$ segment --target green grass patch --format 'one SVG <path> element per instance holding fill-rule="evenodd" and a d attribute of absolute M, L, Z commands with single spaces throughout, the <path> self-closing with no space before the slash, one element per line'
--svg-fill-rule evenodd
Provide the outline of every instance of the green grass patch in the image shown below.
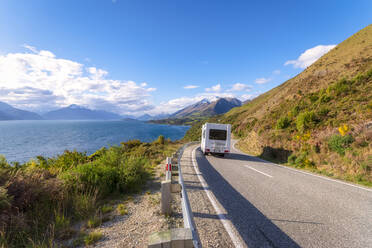
<path fill-rule="evenodd" d="M 291 123 L 290 119 L 286 116 L 284 117 L 280 117 L 282 118 L 278 119 L 276 126 L 277 129 L 283 129 L 287 128 L 290 124 Z"/>
<path fill-rule="evenodd" d="M 126 207 L 125 204 L 121 203 L 122 204 L 118 204 L 117 208 L 117 212 L 121 215 L 126 215 L 128 212 Z"/>
<path fill-rule="evenodd" d="M 100 240 L 103 236 L 104 235 L 100 232 L 92 232 L 90 233 L 84 237 L 84 244 L 86 245 L 90 245 L 94 244 Z"/>
<path fill-rule="evenodd" d="M 329 138 L 328 143 L 328 145 L 329 149 L 333 151 L 338 153 L 339 155 L 344 156 L 345 154 L 345 150 L 352 144 L 354 140 L 352 136 L 349 134 L 344 136 L 338 135 L 333 135 Z"/>

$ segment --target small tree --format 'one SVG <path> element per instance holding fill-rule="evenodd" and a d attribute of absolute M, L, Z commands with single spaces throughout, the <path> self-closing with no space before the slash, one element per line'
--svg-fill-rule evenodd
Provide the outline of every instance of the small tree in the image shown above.
<path fill-rule="evenodd" d="M 163 135 L 160 135 L 156 141 L 156 143 L 164 145 L 165 143 L 165 139 Z"/>

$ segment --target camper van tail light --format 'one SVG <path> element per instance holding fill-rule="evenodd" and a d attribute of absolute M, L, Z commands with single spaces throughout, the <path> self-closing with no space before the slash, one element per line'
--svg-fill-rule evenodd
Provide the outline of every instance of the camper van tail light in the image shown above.
<path fill-rule="evenodd" d="M 228 153 L 229 153 L 229 150 L 226 150 L 223 152 Z"/>
<path fill-rule="evenodd" d="M 210 149 L 206 149 L 206 152 L 210 152 Z"/>

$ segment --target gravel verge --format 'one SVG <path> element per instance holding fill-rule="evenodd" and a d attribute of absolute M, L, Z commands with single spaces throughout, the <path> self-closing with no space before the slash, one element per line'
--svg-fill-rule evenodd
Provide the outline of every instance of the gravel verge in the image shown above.
<path fill-rule="evenodd" d="M 121 215 L 115 211 L 112 214 L 112 219 L 97 228 L 90 230 L 100 232 L 103 234 L 103 238 L 91 247 L 108 248 L 115 247 L 147 247 L 148 243 L 148 236 L 153 233 L 173 228 L 183 227 L 183 223 L 181 206 L 179 194 L 172 194 L 172 214 L 169 216 L 162 215 L 160 211 L 160 205 L 161 195 L 160 190 L 161 180 L 164 180 L 164 163 L 157 166 L 155 172 L 156 175 L 154 179 L 149 181 L 145 189 L 142 193 L 129 197 L 131 199 L 116 202 L 115 207 L 119 204 L 124 204 L 127 210 L 127 214 Z M 175 182 L 178 178 L 174 178 Z"/>

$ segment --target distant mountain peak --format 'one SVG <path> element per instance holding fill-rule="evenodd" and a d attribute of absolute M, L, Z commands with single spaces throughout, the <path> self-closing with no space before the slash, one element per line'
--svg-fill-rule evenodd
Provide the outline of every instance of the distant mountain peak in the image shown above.
<path fill-rule="evenodd" d="M 207 100 L 209 99 L 204 99 L 196 103 L 186 107 L 176 112 L 169 116 L 171 118 L 180 118 L 196 116 L 203 116 L 207 117 L 215 115 L 224 113 L 235 107 L 241 106 L 241 101 L 235 98 L 223 98 L 219 97 L 212 101 Z"/>
<path fill-rule="evenodd" d="M 76 104 L 72 104 L 70 105 L 66 108 L 75 109 L 82 109 L 83 107 Z"/>

